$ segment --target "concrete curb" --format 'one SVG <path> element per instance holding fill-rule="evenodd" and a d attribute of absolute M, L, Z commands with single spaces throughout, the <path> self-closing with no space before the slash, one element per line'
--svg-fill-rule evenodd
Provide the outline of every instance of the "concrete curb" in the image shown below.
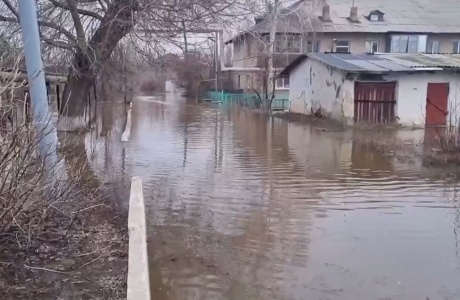
<path fill-rule="evenodd" d="M 145 211 L 142 182 L 140 177 L 134 176 L 131 181 L 131 187 L 129 205 L 128 230 L 129 230 L 129 254 L 128 269 L 127 300 L 150 300 L 150 288 L 148 262 L 147 245 Z"/>
<path fill-rule="evenodd" d="M 131 123 L 132 119 L 131 114 L 132 108 L 132 104 L 131 102 L 127 113 L 127 118 L 124 132 L 122 134 L 121 140 L 122 142 L 126 142 L 129 141 L 131 130 Z"/>

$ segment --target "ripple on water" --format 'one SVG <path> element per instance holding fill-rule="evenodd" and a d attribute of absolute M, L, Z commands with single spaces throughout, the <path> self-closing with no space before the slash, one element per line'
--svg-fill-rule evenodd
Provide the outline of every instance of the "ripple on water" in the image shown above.
<path fill-rule="evenodd" d="M 126 166 L 130 174 L 141 175 L 145 183 L 148 211 L 152 298 L 158 299 L 354 299 L 460 299 L 460 239 L 457 234 L 460 226 L 456 183 L 434 179 L 421 176 L 421 163 L 409 167 L 357 144 L 344 133 L 330 134 L 313 131 L 307 127 L 280 122 L 274 122 L 243 109 L 188 104 L 183 100 L 169 96 L 138 99 L 133 105 L 132 141 L 126 146 Z"/>

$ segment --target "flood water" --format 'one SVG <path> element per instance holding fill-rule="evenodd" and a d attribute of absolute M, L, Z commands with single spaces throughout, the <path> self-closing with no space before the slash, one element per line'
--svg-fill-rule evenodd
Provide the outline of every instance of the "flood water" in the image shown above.
<path fill-rule="evenodd" d="M 373 152 L 365 144 L 354 142 L 353 133 L 324 132 L 305 126 L 274 119 L 240 108 L 188 103 L 181 97 L 170 95 L 138 98 L 133 103 L 133 123 L 130 142 L 122 145 L 118 142 L 122 121 L 114 122 L 113 114 L 108 123 L 116 125 L 111 138 L 105 138 L 111 143 L 100 164 L 114 176 L 142 176 L 146 198 L 152 299 L 186 300 L 203 299 L 249 300 L 264 299 L 335 299 L 366 300 L 400 299 L 409 300 L 460 299 L 460 211 L 455 181 L 439 174 L 426 173 L 419 161 L 402 161 Z M 105 111 L 116 110 L 110 104 Z"/>

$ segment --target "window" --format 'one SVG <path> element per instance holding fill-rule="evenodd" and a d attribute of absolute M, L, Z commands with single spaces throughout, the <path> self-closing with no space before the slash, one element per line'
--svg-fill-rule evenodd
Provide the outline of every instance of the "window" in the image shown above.
<path fill-rule="evenodd" d="M 313 52 L 313 42 L 311 40 L 307 40 L 306 43 L 306 48 L 303 48 L 306 50 L 303 52 L 307 53 L 309 53 Z"/>
<path fill-rule="evenodd" d="M 366 52 L 369 53 L 374 53 L 379 52 L 379 45 L 378 41 L 366 41 Z"/>
<path fill-rule="evenodd" d="M 422 53 L 426 51 L 427 47 L 427 35 L 392 35 L 391 38 L 391 53 Z"/>
<path fill-rule="evenodd" d="M 433 54 L 439 54 L 440 52 L 440 42 L 438 41 L 429 41 L 427 44 L 427 46 L 426 53 Z"/>
<path fill-rule="evenodd" d="M 314 43 L 314 47 L 313 52 L 317 53 L 321 52 L 321 42 L 322 41 L 318 40 Z"/>
<path fill-rule="evenodd" d="M 263 35 L 262 37 L 262 41 L 267 44 L 271 43 L 270 42 L 270 36 L 268 35 Z"/>
<path fill-rule="evenodd" d="M 237 75 L 237 87 L 240 88 L 241 88 L 241 76 L 239 75 Z"/>
<path fill-rule="evenodd" d="M 274 50 L 276 53 L 280 53 L 284 51 L 285 47 L 284 45 L 285 39 L 284 41 L 284 36 L 277 35 L 275 38 L 275 41 Z"/>
<path fill-rule="evenodd" d="M 336 43 L 336 52 L 339 53 L 346 53 L 350 52 L 350 45 L 349 41 L 343 40 L 337 40 Z"/>
<path fill-rule="evenodd" d="M 299 35 L 277 35 L 275 38 L 275 52 L 278 53 L 301 53 L 301 36 Z"/>
<path fill-rule="evenodd" d="M 320 40 L 307 40 L 304 44 L 304 53 L 316 53 L 320 52 L 320 48 L 321 42 Z"/>
<path fill-rule="evenodd" d="M 289 87 L 289 78 L 285 77 L 287 78 L 277 78 L 276 81 L 276 89 L 288 89 Z"/>
<path fill-rule="evenodd" d="M 453 53 L 456 54 L 460 54 L 460 41 L 454 41 L 453 44 Z"/>
<path fill-rule="evenodd" d="M 285 35 L 286 41 L 286 52 L 291 53 L 299 53 L 301 52 L 300 48 L 301 50 L 300 44 L 301 46 L 301 36 L 299 35 L 287 35 L 286 37 Z"/>
<path fill-rule="evenodd" d="M 378 10 L 372 10 L 367 17 L 371 22 L 379 22 L 383 21 L 384 13 Z"/>
<path fill-rule="evenodd" d="M 247 76 L 246 74 L 246 85 L 248 90 L 251 90 L 252 88 L 252 76 L 248 74 Z"/>
<path fill-rule="evenodd" d="M 246 55 L 247 53 L 246 57 L 251 57 L 251 39 L 250 41 L 247 37 L 245 40 L 246 46 L 247 47 L 246 50 L 247 52 Z"/>
<path fill-rule="evenodd" d="M 418 36 L 409 36 L 408 49 L 407 53 L 417 53 L 418 47 Z"/>

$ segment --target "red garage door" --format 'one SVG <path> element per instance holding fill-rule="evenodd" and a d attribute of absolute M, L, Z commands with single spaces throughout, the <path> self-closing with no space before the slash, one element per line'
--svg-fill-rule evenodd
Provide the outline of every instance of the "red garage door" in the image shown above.
<path fill-rule="evenodd" d="M 355 98 L 354 119 L 355 123 L 382 124 L 387 124 L 395 121 L 395 93 L 396 83 L 392 82 L 373 83 L 361 82 L 355 82 Z"/>

